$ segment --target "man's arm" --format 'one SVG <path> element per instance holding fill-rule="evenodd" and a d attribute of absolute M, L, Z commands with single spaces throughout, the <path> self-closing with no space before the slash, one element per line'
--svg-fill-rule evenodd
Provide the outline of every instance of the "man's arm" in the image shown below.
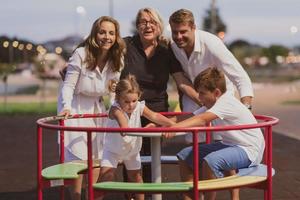
<path fill-rule="evenodd" d="M 246 96 L 241 98 L 241 102 L 249 109 L 251 110 L 252 108 L 252 101 L 253 97 L 250 96 Z"/>
<path fill-rule="evenodd" d="M 182 92 L 189 97 L 200 106 L 202 106 L 202 104 L 198 97 L 198 94 L 193 87 L 193 85 L 189 79 L 185 76 L 183 72 L 175 72 L 177 73 L 173 73 L 172 75 L 176 83 L 178 89 Z"/>
<path fill-rule="evenodd" d="M 245 104 L 246 102 L 250 104 L 251 106 L 252 101 L 251 99 L 254 95 L 251 79 L 240 63 L 219 38 L 215 36 L 210 36 L 214 38 L 213 40 L 211 37 L 211 40 L 207 41 L 207 47 L 214 57 L 214 63 L 216 66 L 220 66 L 225 74 L 236 87 L 239 93 L 240 99 L 241 97 L 241 102 Z"/>

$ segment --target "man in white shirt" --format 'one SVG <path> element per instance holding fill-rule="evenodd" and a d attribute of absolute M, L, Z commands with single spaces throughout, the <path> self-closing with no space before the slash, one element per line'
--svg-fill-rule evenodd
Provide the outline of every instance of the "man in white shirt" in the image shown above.
<path fill-rule="evenodd" d="M 176 11 L 170 16 L 169 21 L 171 27 L 173 40 L 171 46 L 176 57 L 182 65 L 184 71 L 190 80 L 194 82 L 195 77 L 209 66 L 215 66 L 225 73 L 227 91 L 233 95 L 234 95 L 234 85 L 237 89 L 242 103 L 251 109 L 253 94 L 253 90 L 250 78 L 237 60 L 218 37 L 205 31 L 197 30 L 192 12 L 185 9 L 181 9 Z M 181 101 L 184 112 L 192 112 L 198 109 L 200 107 L 195 102 L 185 95 L 183 95 Z M 191 142 L 192 136 L 187 134 L 186 142 Z M 204 137 L 199 139 L 203 141 Z M 214 139 L 220 139 L 219 137 Z"/>

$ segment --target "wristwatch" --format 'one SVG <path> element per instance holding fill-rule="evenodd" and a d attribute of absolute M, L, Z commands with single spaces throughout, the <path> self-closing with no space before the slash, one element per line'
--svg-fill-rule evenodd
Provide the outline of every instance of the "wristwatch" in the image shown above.
<path fill-rule="evenodd" d="M 250 110 L 252 109 L 252 105 L 247 103 L 243 104 Z"/>

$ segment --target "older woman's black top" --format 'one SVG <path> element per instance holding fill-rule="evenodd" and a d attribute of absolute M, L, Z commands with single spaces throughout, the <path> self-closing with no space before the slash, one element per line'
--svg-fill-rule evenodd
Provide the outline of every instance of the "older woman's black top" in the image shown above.
<path fill-rule="evenodd" d="M 138 82 L 142 91 L 142 95 L 140 100 L 145 100 L 147 106 L 152 110 L 157 112 L 168 111 L 168 103 L 167 84 L 169 79 L 169 75 L 173 73 L 182 71 L 181 65 L 175 57 L 171 49 L 162 45 L 158 45 L 153 56 L 147 59 L 140 41 L 139 36 L 135 35 L 136 36 L 124 38 L 127 46 L 127 52 L 124 59 L 125 65 L 123 70 L 121 74 L 121 79 L 125 77 L 126 75 L 131 74 L 135 75 Z"/>

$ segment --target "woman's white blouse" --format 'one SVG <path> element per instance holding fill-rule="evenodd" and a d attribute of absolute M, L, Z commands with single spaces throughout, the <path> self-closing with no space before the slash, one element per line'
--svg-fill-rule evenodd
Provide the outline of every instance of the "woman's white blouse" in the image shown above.
<path fill-rule="evenodd" d="M 85 50 L 82 46 L 74 52 L 68 63 L 67 73 L 60 94 L 60 100 L 58 108 L 60 108 L 59 112 L 65 109 L 69 109 L 72 114 L 85 114 L 106 113 L 104 102 L 99 99 L 105 95 L 109 95 L 108 84 L 111 79 L 119 80 L 120 72 L 112 72 L 111 62 L 107 62 L 102 72 L 97 68 L 92 71 L 89 70 L 84 62 L 86 54 Z M 87 142 L 86 133 L 78 132 L 65 132 L 65 148 L 79 158 L 84 160 L 87 159 Z M 94 119 L 89 118 L 85 119 L 73 119 L 64 121 L 66 126 L 84 126 L 88 127 L 103 126 L 106 120 L 102 119 Z M 93 133 L 93 157 L 99 159 L 102 157 L 103 140 L 104 134 L 99 134 Z"/>
<path fill-rule="evenodd" d="M 82 46 L 75 51 L 70 59 L 68 64 L 68 68 L 66 76 L 62 90 L 62 99 L 63 109 L 70 109 L 71 111 L 73 98 L 74 94 L 77 95 L 82 95 L 88 97 L 93 97 L 97 99 L 101 96 L 109 95 L 108 86 L 110 79 L 119 80 L 120 72 L 113 72 L 111 67 L 108 67 L 112 64 L 109 60 L 106 64 L 102 72 L 97 68 L 93 71 L 89 70 L 84 62 L 85 56 L 85 51 Z"/>

